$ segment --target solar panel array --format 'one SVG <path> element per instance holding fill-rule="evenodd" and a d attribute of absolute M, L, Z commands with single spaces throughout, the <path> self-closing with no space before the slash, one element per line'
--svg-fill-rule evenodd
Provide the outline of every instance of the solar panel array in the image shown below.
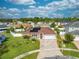
<path fill-rule="evenodd" d="M 37 32 L 42 28 L 38 27 L 36 27 L 31 30 L 29 31 L 32 32 Z"/>

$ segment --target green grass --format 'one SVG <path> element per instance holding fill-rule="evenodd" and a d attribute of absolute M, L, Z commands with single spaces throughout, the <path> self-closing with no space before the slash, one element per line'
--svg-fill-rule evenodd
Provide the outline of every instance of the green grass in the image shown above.
<path fill-rule="evenodd" d="M 3 59 L 12 59 L 17 56 L 21 54 L 32 50 L 39 49 L 40 43 L 37 39 L 34 43 L 32 40 L 24 39 L 23 37 L 15 38 L 9 33 L 2 33 L 8 38 L 3 44 L 7 45 L 7 47 L 9 51 L 8 52 L 3 54 L 1 57 Z"/>
<path fill-rule="evenodd" d="M 65 46 L 65 48 L 77 49 L 77 48 L 74 43 L 66 43 Z"/>
<path fill-rule="evenodd" d="M 70 56 L 77 57 L 79 58 L 79 52 L 71 51 L 65 50 L 64 49 L 62 53 L 66 56 Z"/>
<path fill-rule="evenodd" d="M 30 55 L 23 58 L 21 59 L 37 59 L 37 57 L 38 53 L 34 53 Z"/>
<path fill-rule="evenodd" d="M 79 52 L 67 50 L 63 50 L 63 52 L 61 49 L 62 54 L 66 56 L 70 56 L 77 57 L 79 58 Z M 74 43 L 73 42 L 71 43 L 64 43 L 65 47 L 63 47 L 64 48 L 77 49 L 78 50 Z M 59 41 L 61 39 L 57 37 L 57 43 L 60 49 L 61 47 L 62 49 L 62 45 Z"/>

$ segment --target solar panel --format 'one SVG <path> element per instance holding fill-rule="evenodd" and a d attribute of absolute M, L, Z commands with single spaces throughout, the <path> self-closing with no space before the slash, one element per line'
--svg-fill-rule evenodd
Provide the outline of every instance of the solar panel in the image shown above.
<path fill-rule="evenodd" d="M 40 27 L 36 27 L 31 30 L 29 31 L 32 32 L 38 32 L 40 29 Z"/>

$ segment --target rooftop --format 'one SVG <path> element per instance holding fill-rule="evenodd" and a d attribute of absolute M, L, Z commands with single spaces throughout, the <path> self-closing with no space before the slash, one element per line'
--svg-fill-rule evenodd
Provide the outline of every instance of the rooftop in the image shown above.
<path fill-rule="evenodd" d="M 16 24 L 15 26 L 18 28 L 22 26 L 25 28 L 29 27 L 33 27 L 31 26 L 33 25 L 26 23 L 22 24 Z"/>
<path fill-rule="evenodd" d="M 26 30 L 25 34 L 26 33 L 31 33 L 29 34 L 34 33 L 40 34 L 38 33 L 43 34 L 55 34 L 55 32 L 51 29 L 47 27 L 36 27 L 30 30 Z"/>

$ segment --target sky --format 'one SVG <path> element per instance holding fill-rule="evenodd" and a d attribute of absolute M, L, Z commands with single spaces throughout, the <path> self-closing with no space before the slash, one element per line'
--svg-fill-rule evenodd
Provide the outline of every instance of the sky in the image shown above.
<path fill-rule="evenodd" d="M 34 17 L 44 17 L 55 18 L 70 17 L 79 17 L 79 0 L 0 0 L 0 18 L 19 18 Z"/>

